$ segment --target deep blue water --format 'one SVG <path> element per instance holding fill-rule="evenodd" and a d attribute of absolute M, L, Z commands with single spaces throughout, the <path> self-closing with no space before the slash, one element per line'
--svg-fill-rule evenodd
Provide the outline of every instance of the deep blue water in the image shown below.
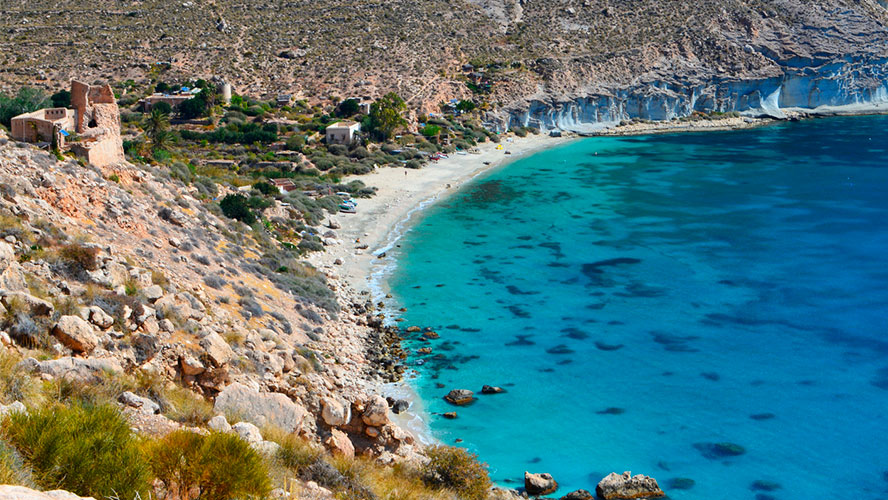
<path fill-rule="evenodd" d="M 888 188 L 888 117 L 853 117 L 793 123 L 745 131 L 586 139 L 521 159 L 466 186 L 460 193 L 429 209 L 401 243 L 398 266 L 389 283 L 409 325 L 432 326 L 442 337 L 428 342 L 407 342 L 411 350 L 428 344 L 435 353 L 410 359 L 420 374 L 413 382 L 429 412 L 458 411 L 456 421 L 431 416 L 431 431 L 445 443 L 461 442 L 490 465 L 492 478 L 504 485 L 521 486 L 524 471 L 551 472 L 562 485 L 559 495 L 580 487 L 591 490 L 606 473 L 628 470 L 656 477 L 672 499 L 800 499 L 828 497 L 870 499 L 888 497 Z M 479 390 L 483 384 L 502 385 L 508 393 L 479 397 L 473 406 L 454 408 L 441 399 L 451 387 Z M 746 451 L 733 457 L 713 443 L 734 443 Z M 675 478 L 692 478 L 690 490 L 671 487 Z"/>

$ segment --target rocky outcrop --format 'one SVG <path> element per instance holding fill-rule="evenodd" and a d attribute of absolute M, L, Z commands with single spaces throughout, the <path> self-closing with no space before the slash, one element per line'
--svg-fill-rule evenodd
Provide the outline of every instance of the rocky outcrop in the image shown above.
<path fill-rule="evenodd" d="M 23 292 L 6 292 L 0 291 L 0 303 L 8 310 L 15 310 L 17 305 L 32 315 L 39 316 L 50 316 L 54 311 L 54 307 L 52 303 Z"/>
<path fill-rule="evenodd" d="M 598 497 L 605 500 L 618 499 L 653 498 L 666 496 L 655 479 L 650 477 L 639 474 L 635 476 L 631 476 L 631 472 L 627 471 L 620 475 L 615 473 L 611 473 L 600 481 L 596 488 L 596 493 Z"/>
<path fill-rule="evenodd" d="M 112 358 L 91 358 L 87 359 L 76 357 L 67 356 L 55 359 L 40 361 L 33 358 L 27 358 L 20 362 L 19 366 L 30 371 L 54 378 L 59 377 L 69 380 L 88 382 L 94 382 L 99 380 L 107 373 L 121 373 L 123 369 L 119 361 Z"/>
<path fill-rule="evenodd" d="M 215 399 L 215 411 L 222 413 L 231 413 L 259 426 L 274 425 L 288 432 L 301 432 L 307 413 L 306 409 L 295 403 L 284 394 L 276 393 L 261 393 L 257 391 L 239 383 L 233 383 L 222 390 Z"/>
<path fill-rule="evenodd" d="M 549 473 L 532 473 L 525 471 L 524 476 L 525 491 L 532 496 L 546 495 L 555 492 L 559 485 Z"/>

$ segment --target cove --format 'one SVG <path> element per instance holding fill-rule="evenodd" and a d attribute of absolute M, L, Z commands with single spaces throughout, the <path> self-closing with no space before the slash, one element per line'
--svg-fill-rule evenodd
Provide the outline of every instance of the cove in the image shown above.
<path fill-rule="evenodd" d="M 444 443 L 465 446 L 490 465 L 492 479 L 505 486 L 521 487 L 524 470 L 552 473 L 562 486 L 555 497 L 580 487 L 591 490 L 608 472 L 629 470 L 656 477 L 671 499 L 744 498 L 877 498 L 888 494 L 888 453 L 883 436 L 888 403 L 888 216 L 888 116 L 823 119 L 740 131 L 585 139 L 527 157 L 480 178 L 427 211 L 401 242 L 396 269 L 387 281 L 398 305 L 407 307 L 404 324 L 433 328 L 441 338 L 423 341 L 414 333 L 404 344 L 412 353 L 408 362 L 417 373 L 412 382 L 430 415 L 430 431 Z M 475 390 L 478 401 L 467 407 L 452 407 L 442 397 L 453 387 Z M 504 394 L 480 395 L 484 384 L 504 387 Z M 453 420 L 433 414 L 457 411 Z M 420 347 L 432 347 L 432 354 L 416 354 Z"/>

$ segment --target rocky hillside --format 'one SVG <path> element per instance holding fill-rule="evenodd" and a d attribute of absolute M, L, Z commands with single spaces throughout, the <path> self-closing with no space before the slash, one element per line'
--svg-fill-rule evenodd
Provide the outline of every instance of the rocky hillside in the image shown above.
<path fill-rule="evenodd" d="M 401 368 L 370 303 L 310 266 L 262 231 L 216 214 L 217 205 L 196 200 L 184 185 L 163 172 L 124 164 L 103 171 L 9 140 L 0 131 L 0 416 L 20 409 L 34 411 L 54 401 L 68 405 L 76 401 L 107 402 L 124 410 L 132 426 L 147 436 L 163 436 L 176 429 L 211 429 L 238 434 L 258 451 L 274 458 L 281 446 L 268 437 L 274 432 L 298 436 L 308 444 L 346 458 L 362 455 L 382 463 L 419 461 L 413 437 L 391 421 L 408 403 L 385 399 L 380 383 L 398 378 Z M 0 435 L 0 482 L 10 481 L 6 475 L 7 435 Z M 315 491 L 310 498 L 329 498 L 331 492 Z M 279 205 L 266 210 L 287 210 Z"/>
<path fill-rule="evenodd" d="M 176 1 L 71 0 L 62 8 L 49 0 L 10 0 L 1 13 L 0 80 L 7 87 L 36 82 L 58 88 L 74 76 L 116 81 L 142 78 L 168 65 L 174 76 L 222 76 L 243 93 L 259 95 L 285 91 L 310 98 L 377 96 L 390 89 L 401 93 L 412 107 L 433 110 L 445 99 L 471 97 L 497 111 L 489 120 L 500 127 L 525 122 L 545 127 L 603 119 L 600 110 L 585 109 L 581 99 L 591 99 L 611 115 L 667 118 L 694 110 L 713 111 L 761 107 L 788 75 L 804 77 L 775 98 L 777 106 L 836 104 L 881 98 L 888 52 L 888 13 L 883 2 L 872 0 L 744 0 L 698 1 L 608 0 L 434 0 L 418 2 L 399 0 L 365 0 L 357 2 L 200 0 Z M 462 66 L 470 62 L 484 74 L 473 76 Z"/>

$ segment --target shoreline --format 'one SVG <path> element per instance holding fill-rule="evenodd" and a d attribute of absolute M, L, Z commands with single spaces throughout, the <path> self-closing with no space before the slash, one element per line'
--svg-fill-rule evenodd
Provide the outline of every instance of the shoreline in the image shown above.
<path fill-rule="evenodd" d="M 503 150 L 496 150 L 497 144 L 489 141 L 478 146 L 479 154 L 454 155 L 416 170 L 397 167 L 384 167 L 371 174 L 350 176 L 342 181 L 360 180 L 378 191 L 372 198 L 358 200 L 357 214 L 338 213 L 329 215 L 321 231 L 326 232 L 330 220 L 341 226 L 333 230 L 339 243 L 325 247 L 325 252 L 312 253 L 306 260 L 324 273 L 336 289 L 362 301 L 383 302 L 386 325 L 401 314 L 388 299 L 386 280 L 396 266 L 397 243 L 422 216 L 425 209 L 459 192 L 465 184 L 480 176 L 524 157 L 586 137 L 630 136 L 650 134 L 736 130 L 761 127 L 788 121 L 771 118 L 753 118 L 740 116 L 690 122 L 658 122 L 636 123 L 614 127 L 589 136 L 567 133 L 562 137 L 551 137 L 546 134 L 531 135 L 521 138 L 510 135 L 502 139 Z M 411 383 L 416 371 L 409 368 L 398 382 L 387 382 L 370 377 L 363 380 L 378 393 L 410 401 L 409 409 L 402 413 L 389 415 L 394 423 L 414 436 L 418 444 L 427 445 L 437 442 L 430 431 L 430 417 Z M 792 121 L 833 116 L 888 114 L 887 108 L 881 111 L 834 113 L 789 112 Z M 381 253 L 387 253 L 386 258 L 377 258 Z"/>
<path fill-rule="evenodd" d="M 459 192 L 465 184 L 480 175 L 532 154 L 573 141 L 576 137 L 555 138 L 540 134 L 522 138 L 508 136 L 501 143 L 504 149 L 496 150 L 497 144 L 488 141 L 477 146 L 481 153 L 463 155 L 455 154 L 419 169 L 395 167 L 383 167 L 371 174 L 351 176 L 343 179 L 344 183 L 359 179 L 368 186 L 377 188 L 376 194 L 370 198 L 357 200 L 357 214 L 338 213 L 328 216 L 327 222 L 332 221 L 341 227 L 332 230 L 337 234 L 338 244 L 327 246 L 324 252 L 311 254 L 307 260 L 317 267 L 322 268 L 329 277 L 343 281 L 360 294 L 370 293 L 374 301 L 381 300 L 385 293 L 373 284 L 377 276 L 393 260 L 376 258 L 378 254 L 388 252 L 415 221 L 415 217 L 431 205 Z"/>

